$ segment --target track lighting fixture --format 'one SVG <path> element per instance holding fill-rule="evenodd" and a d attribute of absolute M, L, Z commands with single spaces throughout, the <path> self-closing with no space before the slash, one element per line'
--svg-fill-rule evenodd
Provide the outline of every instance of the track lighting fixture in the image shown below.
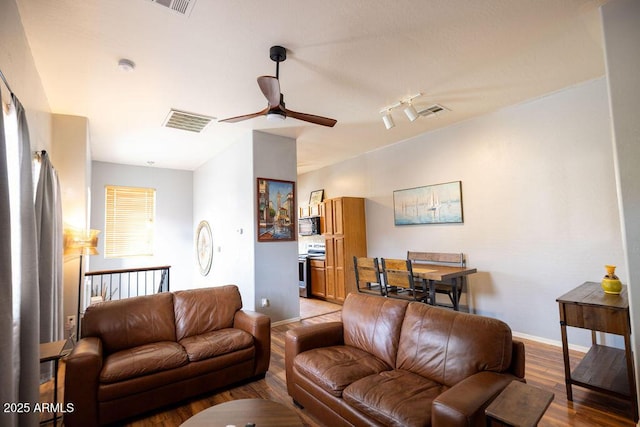
<path fill-rule="evenodd" d="M 404 98 L 392 105 L 383 108 L 380 112 L 382 115 L 382 119 L 386 129 L 389 130 L 395 126 L 391 113 L 393 109 L 404 106 L 403 110 L 408 119 L 412 122 L 416 120 L 419 116 L 419 115 L 412 103 L 413 99 L 422 96 L 422 93 L 418 93 L 411 96 Z"/>

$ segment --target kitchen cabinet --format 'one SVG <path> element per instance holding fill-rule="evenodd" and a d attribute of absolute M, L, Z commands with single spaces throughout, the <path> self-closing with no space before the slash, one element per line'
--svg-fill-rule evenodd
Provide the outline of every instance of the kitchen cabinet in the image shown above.
<path fill-rule="evenodd" d="M 323 201 L 321 208 L 321 230 L 325 240 L 326 248 L 325 276 L 326 284 L 326 299 L 339 303 L 343 302 L 349 292 L 357 292 L 355 281 L 355 275 L 353 263 L 353 256 L 362 257 L 366 256 L 366 236 L 365 203 L 363 198 L 349 197 L 341 197 Z"/>
<path fill-rule="evenodd" d="M 316 297 L 322 298 L 326 298 L 326 279 L 325 260 L 311 259 L 310 261 L 311 289 L 311 294 Z"/>

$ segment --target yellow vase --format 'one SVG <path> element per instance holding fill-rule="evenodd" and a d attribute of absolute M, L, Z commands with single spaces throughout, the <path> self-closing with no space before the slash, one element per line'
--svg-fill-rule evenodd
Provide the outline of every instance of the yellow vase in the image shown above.
<path fill-rule="evenodd" d="M 617 295 L 621 293 L 622 288 L 622 284 L 618 278 L 615 274 L 615 270 L 616 266 L 610 265 L 604 265 L 607 273 L 602 280 L 601 286 L 605 293 Z"/>

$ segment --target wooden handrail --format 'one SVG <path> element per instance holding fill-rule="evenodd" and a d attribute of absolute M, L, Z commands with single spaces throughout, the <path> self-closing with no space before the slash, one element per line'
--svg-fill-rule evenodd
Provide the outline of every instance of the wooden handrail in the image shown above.
<path fill-rule="evenodd" d="M 85 272 L 85 276 L 105 275 L 110 274 L 115 274 L 133 272 L 140 272 L 158 270 L 168 269 L 172 266 L 157 266 L 155 267 L 146 267 L 129 269 L 109 270 L 99 271 Z"/>

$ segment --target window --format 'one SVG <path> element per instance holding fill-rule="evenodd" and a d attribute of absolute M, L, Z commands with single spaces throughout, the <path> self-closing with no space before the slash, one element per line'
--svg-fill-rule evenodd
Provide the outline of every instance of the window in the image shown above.
<path fill-rule="evenodd" d="M 138 256 L 153 256 L 154 227 L 155 217 L 155 189 L 117 186 L 106 186 L 105 241 L 105 258 L 116 258 Z"/>

